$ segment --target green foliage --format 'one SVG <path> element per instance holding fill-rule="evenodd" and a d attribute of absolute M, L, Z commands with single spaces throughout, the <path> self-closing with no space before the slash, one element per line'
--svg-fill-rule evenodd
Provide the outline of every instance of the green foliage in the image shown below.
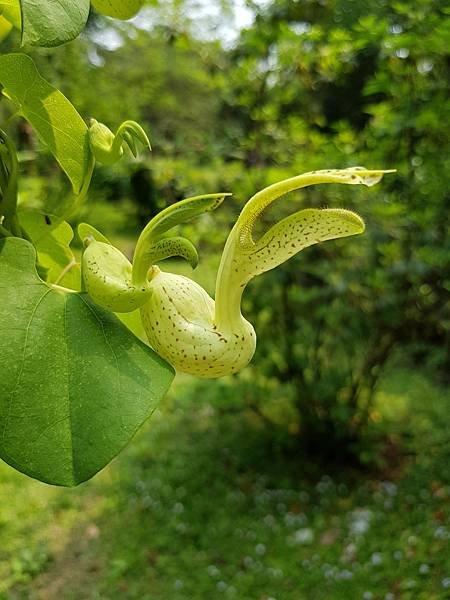
<path fill-rule="evenodd" d="M 80 276 L 80 269 L 70 245 L 74 237 L 72 227 L 65 221 L 52 214 L 29 210 L 21 210 L 18 216 L 22 228 L 36 249 L 39 265 L 47 282 L 57 284 L 73 290 L 79 290 L 81 285 Z"/>
<path fill-rule="evenodd" d="M 16 105 L 21 114 L 32 124 L 42 142 L 47 146 L 58 161 L 70 180 L 75 193 L 79 193 L 88 176 L 90 168 L 89 164 L 90 160 L 88 129 L 81 117 L 64 95 L 49 84 L 40 76 L 31 58 L 23 54 L 9 54 L 0 56 L 0 81 L 6 93 Z"/>
<path fill-rule="evenodd" d="M 43 0 L 39 2 L 32 0 L 20 0 L 22 19 L 22 43 L 38 46 L 45 46 L 49 47 L 56 46 L 72 40 L 78 36 L 85 26 L 89 15 L 90 0 Z"/>
<path fill-rule="evenodd" d="M 113 24 L 107 24 L 123 43 L 113 53 L 91 39 L 77 40 L 77 47 L 64 46 L 56 50 L 56 56 L 52 57 L 54 67 L 49 73 L 61 73 L 60 88 L 70 91 L 70 97 L 82 114 L 91 115 L 108 125 L 117 123 L 132 117 L 145 125 L 145 129 L 150 132 L 154 152 L 152 161 L 164 158 L 177 158 L 189 162 L 189 166 L 202 160 L 204 168 L 211 168 L 211 158 L 217 155 L 226 137 L 221 121 L 221 100 L 226 83 L 219 68 L 225 60 L 219 44 L 211 42 L 203 43 L 189 37 L 183 32 L 172 31 L 162 27 L 149 32 L 131 25 L 115 28 Z M 186 190 L 179 199 L 202 192 L 201 187 L 196 190 Z M 95 81 L 95 85 L 78 86 L 77 82 L 84 78 L 88 81 Z M 88 59 L 91 52 L 98 57 L 95 67 Z M 48 67 L 42 59 L 38 65 L 43 69 Z M 68 73 L 67 63 L 75 74 Z M 208 189 L 223 189 L 214 185 Z M 136 94 L 129 90 L 140 90 Z"/>
<path fill-rule="evenodd" d="M 85 27 L 88 20 L 91 5 L 91 0 L 42 0 L 38 2 L 31 0 L 1 0 L 0 5 L 0 16 L 6 28 L 6 36 L 10 31 L 11 26 L 21 30 L 22 45 L 27 45 L 45 47 L 55 47 L 75 39 Z M 120 19 L 128 19 L 135 15 L 143 6 L 145 0 L 94 0 L 92 4 L 98 12 Z"/>
<path fill-rule="evenodd" d="M 8 597 L 46 596 L 119 598 L 125 597 L 180 600 L 224 597 L 252 599 L 270 597 L 286 600 L 348 599 L 395 594 L 403 600 L 443 600 L 449 590 L 448 529 L 450 481 L 447 420 L 449 393 L 416 371 L 394 369 L 384 375 L 375 405 L 391 434 L 379 459 L 394 458 L 395 469 L 385 465 L 376 474 L 329 463 L 319 464 L 303 453 L 288 454 L 274 431 L 265 430 L 249 404 L 244 414 L 233 409 L 250 395 L 251 384 L 239 398 L 231 381 L 222 378 L 212 386 L 206 381 L 179 378 L 165 404 L 127 450 L 102 474 L 74 491 L 43 486 L 0 464 L 0 521 L 3 527 L 0 554 L 0 593 Z M 409 457 L 402 454 L 399 443 L 406 444 Z M 200 400 L 208 395 L 209 405 Z"/>
<path fill-rule="evenodd" d="M 207 214 L 200 223 L 181 225 L 181 236 L 198 245 L 200 257 L 218 253 L 245 200 L 256 190 L 300 172 L 359 164 L 396 167 L 399 172 L 380 189 L 363 196 L 355 190 L 352 207 L 368 226 L 363 240 L 305 250 L 300 259 L 252 283 L 243 301 L 243 311 L 255 325 L 260 339 L 254 365 L 242 379 L 253 381 L 248 393 L 268 423 L 274 420 L 316 449 L 341 447 L 368 457 L 360 438 L 369 430 L 378 380 L 395 347 L 410 353 L 417 365 L 429 361 L 445 375 L 448 370 L 448 238 L 448 160 L 443 150 L 447 140 L 448 83 L 446 75 L 448 27 L 444 9 L 429 0 L 421 0 L 414 11 L 402 0 L 389 8 L 380 2 L 363 11 L 357 3 L 297 3 L 280 0 L 255 9 L 255 23 L 242 32 L 234 48 L 204 40 L 182 3 L 153 9 L 151 30 L 144 30 L 139 23 L 114 23 L 94 13 L 82 40 L 53 51 L 32 51 L 40 71 L 64 90 L 84 116 L 95 115 L 103 137 L 88 148 L 89 166 L 95 156 L 106 164 L 95 173 L 90 191 L 95 201 L 75 216 L 76 222 L 89 219 L 120 248 L 128 276 L 136 223 L 144 225 L 163 207 L 204 190 L 231 189 L 237 193 L 213 219 Z M 68 211 L 75 199 L 63 199 L 46 155 L 40 155 L 38 167 L 49 177 L 34 189 L 35 174 L 29 162 L 21 168 L 33 177 L 28 185 L 20 184 L 18 220 L 5 215 L 2 226 L 16 235 L 28 237 L 38 246 L 39 274 L 77 290 L 79 265 L 64 271 L 79 254 L 69 249 Z M 152 128 L 155 155 L 131 167 L 127 161 L 135 140 L 113 128 L 131 115 Z M 297 236 L 298 222 L 281 206 L 274 206 L 259 218 L 253 233 L 262 245 L 284 226 Z M 318 188 L 296 194 L 314 215 L 326 207 L 330 215 L 351 198 L 344 191 Z M 2 204 L 14 207 L 17 193 L 11 154 L 1 148 L 6 176 Z M 146 256 L 145 266 L 170 254 L 166 238 Z M 170 242 L 195 264 L 198 253 L 177 238 Z M 101 34 L 105 30 L 117 39 L 117 50 L 102 46 Z M 143 335 L 135 310 L 129 316 L 130 328 Z M 31 141 L 19 143 L 24 157 L 36 151 Z M 32 209 L 37 211 L 36 230 L 25 220 Z M 208 269 L 216 271 L 217 256 L 208 258 Z M 9 127 L 10 139 L 22 134 Z M 285 409 L 282 417 L 276 409 L 279 402 Z"/>
<path fill-rule="evenodd" d="M 448 239 L 448 157 L 442 150 L 448 138 L 448 78 L 445 73 L 448 56 L 448 20 L 439 6 L 425 0 L 412 11 L 408 3 L 399 2 L 388 9 L 375 4 L 366 16 L 353 7 L 308 5 L 279 1 L 259 10 L 254 26 L 243 32 L 232 54 L 234 61 L 225 98 L 232 151 L 266 183 L 279 179 L 289 164 L 303 170 L 318 168 L 326 160 L 328 164 L 370 163 L 397 167 L 399 174 L 387 182 L 384 193 L 371 193 L 365 201 L 357 194 L 353 206 L 367 224 L 367 234 L 358 246 L 351 243 L 307 250 L 298 265 L 290 264 L 251 285 L 244 308 L 261 336 L 255 359 L 252 395 L 264 414 L 270 415 L 280 398 L 289 398 L 290 408 L 282 422 L 317 451 L 335 452 L 336 444 L 358 451 L 358 443 L 372 415 L 374 393 L 383 368 L 396 346 L 413 353 L 418 365 L 431 359 L 448 373 L 448 278 L 450 250 Z M 304 199 L 312 207 L 339 206 L 344 195 L 312 190 Z M 283 212 L 274 210 L 267 218 L 266 227 Z"/>
<path fill-rule="evenodd" d="M 13 237 L 0 241 L 1 275 L 0 281 L 2 334 L 1 365 L 3 374 L 1 402 L 2 439 L 0 453 L 4 460 L 21 471 L 46 482 L 61 485 L 75 485 L 91 477 L 117 454 L 152 412 L 172 381 L 172 369 L 146 346 L 139 341 L 111 315 L 92 303 L 86 295 L 49 287 L 36 275 L 34 249 L 28 242 Z"/>
<path fill-rule="evenodd" d="M 92 4 L 96 10 L 106 15 L 119 19 L 127 20 L 134 16 L 142 7 L 145 0 L 92 0 Z"/>
<path fill-rule="evenodd" d="M 18 111 L 36 131 L 40 140 L 53 154 L 72 183 L 74 197 L 52 207 L 46 201 L 40 206 L 18 206 L 19 160 L 12 139 L 4 132 L 0 131 L 0 262 L 1 266 L 0 303 L 4 325 L 1 364 L 6 374 L 0 397 L 3 432 L 0 455 L 15 468 L 48 483 L 71 486 L 90 478 L 118 453 L 152 412 L 172 381 L 174 371 L 115 317 L 94 304 L 88 295 L 75 292 L 83 286 L 77 261 L 70 247 L 74 233 L 66 218 L 86 196 L 96 159 L 112 165 L 122 157 L 124 144 L 137 156 L 137 141 L 150 148 L 146 134 L 135 121 L 126 121 L 119 127 L 115 136 L 103 125 L 94 120 L 89 130 L 76 110 L 63 94 L 41 77 L 32 59 L 25 54 L 7 54 L 0 57 L 0 78 L 4 95 L 14 102 Z M 61 4 L 52 12 L 52 3 L 24 3 L 22 7 L 23 41 L 40 45 L 55 45 L 73 38 L 84 25 L 89 9 L 89 1 L 84 8 L 70 2 Z M 91 249 L 98 245 L 113 249 L 110 245 L 90 239 Z M 96 229 L 84 225 L 83 230 L 91 235 Z M 52 27 L 61 34 L 55 38 Z"/>
<path fill-rule="evenodd" d="M 19 29 L 21 28 L 21 7 L 20 0 L 2 0 L 0 3 L 0 13 L 4 19 L 8 22 L 13 26 Z"/>

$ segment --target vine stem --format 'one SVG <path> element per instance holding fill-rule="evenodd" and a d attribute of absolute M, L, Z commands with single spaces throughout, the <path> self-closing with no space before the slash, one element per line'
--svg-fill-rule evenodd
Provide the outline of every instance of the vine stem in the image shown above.
<path fill-rule="evenodd" d="M 74 257 L 62 270 L 58 277 L 54 282 L 54 285 L 58 285 L 62 280 L 67 273 L 73 268 L 77 266 L 77 262 Z"/>
<path fill-rule="evenodd" d="M 0 224 L 0 236 L 5 237 L 14 237 L 12 233 L 4 227 L 2 226 L 4 225 Z"/>
<path fill-rule="evenodd" d="M 144 284 L 147 279 L 147 274 L 151 264 L 149 258 L 144 249 L 149 246 L 150 246 L 153 240 L 152 236 L 153 232 L 153 219 L 147 225 L 141 233 L 135 248 L 132 273 L 132 281 L 134 285 L 139 286 Z"/>
<path fill-rule="evenodd" d="M 2 181 L 5 188 L 3 194 L 3 205 L 2 210 L 4 217 L 4 227 L 10 231 L 13 235 L 21 236 L 21 229 L 17 217 L 17 197 L 18 175 L 18 162 L 16 148 L 9 136 L 2 130 L 0 130 L 0 138 L 5 145 L 10 164 L 5 164 L 2 158 L 4 175 L 6 175 L 6 182 Z"/>
<path fill-rule="evenodd" d="M 79 193 L 75 196 L 75 200 L 71 206 L 61 218 L 65 220 L 70 216 L 80 207 L 87 195 L 90 185 L 95 165 L 95 159 L 92 153 L 93 152 L 89 152 L 88 164 L 85 177 L 81 188 Z"/>

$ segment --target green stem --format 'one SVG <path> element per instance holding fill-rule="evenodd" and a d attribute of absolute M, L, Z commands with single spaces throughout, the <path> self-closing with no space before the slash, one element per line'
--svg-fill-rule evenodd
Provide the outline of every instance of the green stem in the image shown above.
<path fill-rule="evenodd" d="M 238 329 L 242 320 L 241 307 L 241 298 L 247 282 L 243 282 L 236 271 L 240 269 L 236 257 L 236 253 L 239 243 L 240 226 L 236 223 L 229 235 L 223 251 L 216 280 L 215 301 L 215 323 L 219 330 L 224 331 L 233 331 Z"/>
<path fill-rule="evenodd" d="M 3 162 L 3 157 L 1 157 L 0 160 L 0 187 L 2 195 L 3 196 L 6 190 L 8 182 L 8 174 L 5 166 Z M 0 149 L 0 156 L 5 151 L 0 148 Z M 1 198 L 0 200 L 0 207 L 1 205 Z"/>
<path fill-rule="evenodd" d="M 149 253 L 146 250 L 155 240 L 153 229 L 154 229 L 154 219 L 152 219 L 143 230 L 140 235 L 137 242 L 134 253 L 132 271 L 132 283 L 138 287 L 146 283 L 148 270 L 152 265 Z"/>
<path fill-rule="evenodd" d="M 56 291 L 62 292 L 66 294 L 69 293 L 78 293 L 77 291 L 72 289 L 61 286 L 57 284 L 48 284 L 49 286 L 50 287 Z"/>
<path fill-rule="evenodd" d="M 239 273 L 240 267 L 237 255 L 240 249 L 254 247 L 252 232 L 256 220 L 271 203 L 279 197 L 297 189 L 317 183 L 333 182 L 337 178 L 320 173 L 308 173 L 279 182 L 267 187 L 254 195 L 244 207 L 234 227 L 227 240 L 222 256 L 217 277 L 215 299 L 215 322 L 219 329 L 232 330 L 238 326 L 242 318 L 241 311 L 241 301 L 243 292 L 248 281 L 243 280 Z"/>
<path fill-rule="evenodd" d="M 95 159 L 91 151 L 90 153 L 88 165 L 86 174 L 80 191 L 78 195 L 76 195 L 73 203 L 71 206 L 62 217 L 65 221 L 77 210 L 78 210 L 84 201 L 87 195 L 90 185 L 95 165 Z"/>
<path fill-rule="evenodd" d="M 8 230 L 1 224 L 0 225 L 0 237 L 13 237 L 13 234 Z"/>
<path fill-rule="evenodd" d="M 73 258 L 62 270 L 57 279 L 54 281 L 54 285 L 58 285 L 63 279 L 68 272 L 72 269 L 78 265 L 77 261 Z"/>
<path fill-rule="evenodd" d="M 5 164 L 5 159 L 2 157 L 3 168 L 7 178 L 6 187 L 4 188 L 2 204 L 2 212 L 4 216 L 4 225 L 13 235 L 21 236 L 21 229 L 17 219 L 17 199 L 18 177 L 18 169 L 19 169 L 16 149 L 10 137 L 2 130 L 0 130 L 0 138 L 5 145 L 7 152 L 7 157 L 9 160 L 9 164 Z"/>

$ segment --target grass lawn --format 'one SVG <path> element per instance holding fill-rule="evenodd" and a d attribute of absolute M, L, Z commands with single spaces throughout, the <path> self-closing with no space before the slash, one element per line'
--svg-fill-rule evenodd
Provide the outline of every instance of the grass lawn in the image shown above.
<path fill-rule="evenodd" d="M 395 453 L 388 468 L 376 474 L 314 465 L 309 457 L 288 457 L 250 415 L 219 414 L 207 400 L 213 383 L 197 386 L 192 378 L 179 378 L 167 400 L 132 443 L 112 464 L 94 479 L 73 490 L 49 487 L 17 473 L 4 464 L 0 464 L 0 598 L 88 599 L 197 600 L 225 599 L 248 600 L 393 599 L 429 600 L 450 598 L 450 477 L 448 411 L 450 394 L 434 386 L 424 375 L 397 369 L 386 375 L 377 395 L 379 419 L 388 419 L 394 448 L 401 436 L 403 451 Z"/>

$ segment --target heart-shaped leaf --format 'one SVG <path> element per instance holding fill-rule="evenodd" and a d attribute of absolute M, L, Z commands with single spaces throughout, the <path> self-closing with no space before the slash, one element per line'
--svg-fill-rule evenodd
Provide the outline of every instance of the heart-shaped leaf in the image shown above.
<path fill-rule="evenodd" d="M 0 371 L 2 375 L 0 394 L 0 457 L 18 470 L 42 481 L 58 485 L 72 486 L 88 479 L 107 464 L 129 441 L 140 426 L 147 419 L 167 390 L 174 376 L 173 369 L 137 338 L 112 314 L 98 307 L 84 294 L 66 292 L 49 287 L 38 278 L 35 268 L 36 255 L 32 244 L 17 238 L 0 239 Z"/>

